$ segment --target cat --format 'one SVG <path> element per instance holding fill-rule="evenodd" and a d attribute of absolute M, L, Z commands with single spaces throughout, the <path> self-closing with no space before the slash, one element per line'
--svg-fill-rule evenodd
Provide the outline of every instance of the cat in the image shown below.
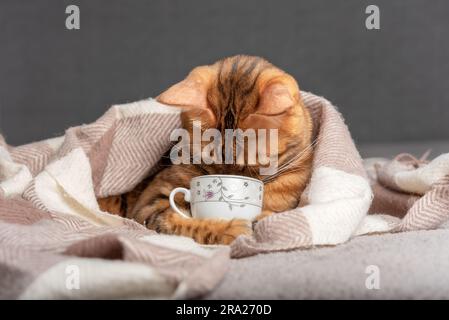
<path fill-rule="evenodd" d="M 222 132 L 226 129 L 278 129 L 278 172 L 270 176 L 261 176 L 259 172 L 260 164 L 187 164 L 173 165 L 166 167 L 153 177 L 146 179 L 130 192 L 123 195 L 99 199 L 100 209 L 133 219 L 151 229 L 161 233 L 187 236 L 202 244 L 229 244 L 239 235 L 252 233 L 252 224 L 248 221 L 236 219 L 230 221 L 199 219 L 185 219 L 171 209 L 168 198 L 172 189 L 176 187 L 189 188 L 190 181 L 193 177 L 210 174 L 232 174 L 252 177 L 264 181 L 263 210 L 257 221 L 271 214 L 285 211 L 297 207 L 301 195 L 310 177 L 313 154 L 312 139 L 312 119 L 302 100 L 298 85 L 294 78 L 260 57 L 239 55 L 223 59 L 213 64 L 194 68 L 184 80 L 174 85 L 158 96 L 156 100 L 167 105 L 181 107 L 183 111 L 181 115 L 182 127 L 192 133 L 192 123 L 196 120 L 201 121 L 201 129 L 214 128 Z M 183 201 L 182 195 L 178 194 L 179 198 L 174 198 L 180 207 L 188 210 L 188 204 Z"/>

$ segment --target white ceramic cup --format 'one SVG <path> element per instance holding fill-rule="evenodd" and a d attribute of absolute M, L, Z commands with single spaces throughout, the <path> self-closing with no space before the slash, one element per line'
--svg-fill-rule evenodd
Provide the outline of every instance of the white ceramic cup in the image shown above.
<path fill-rule="evenodd" d="M 186 218 L 213 219 L 219 219 L 230 220 L 235 218 L 240 219 L 254 220 L 262 211 L 263 195 L 264 186 L 262 181 L 256 179 L 243 176 L 229 175 L 206 175 L 193 178 L 190 184 L 190 190 L 185 188 L 176 188 L 171 191 L 169 198 L 170 205 L 177 213 Z M 174 201 L 174 197 L 179 192 L 183 193 L 185 201 L 190 202 L 191 212 L 190 216 L 178 209 Z"/>

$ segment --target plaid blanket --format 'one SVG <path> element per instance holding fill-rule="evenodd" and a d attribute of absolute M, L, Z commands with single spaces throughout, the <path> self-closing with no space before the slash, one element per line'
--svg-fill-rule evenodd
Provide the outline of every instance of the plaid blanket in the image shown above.
<path fill-rule="evenodd" d="M 124 193 L 134 188 L 143 178 L 157 169 L 157 163 L 170 146 L 169 136 L 172 130 L 180 126 L 179 110 L 159 103 L 151 99 L 111 107 L 102 117 L 93 123 L 68 129 L 64 136 L 17 147 L 8 146 L 0 135 L 0 269 L 0 298 L 197 298 L 214 287 L 226 273 L 229 257 L 243 257 L 257 253 L 325 245 L 336 245 L 362 234 L 436 228 L 449 218 L 449 154 L 442 155 L 430 162 L 402 155 L 393 160 L 375 159 L 363 162 L 338 110 L 327 99 L 303 92 L 303 98 L 314 119 L 314 157 L 312 178 L 296 209 L 265 218 L 256 225 L 253 237 L 241 236 L 229 247 L 201 246 L 187 238 L 157 234 L 132 221 L 103 212 L 99 208 L 95 198 Z"/>

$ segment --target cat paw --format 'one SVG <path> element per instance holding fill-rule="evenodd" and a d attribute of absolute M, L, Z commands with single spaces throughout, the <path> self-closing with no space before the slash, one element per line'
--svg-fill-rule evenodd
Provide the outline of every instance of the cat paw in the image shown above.
<path fill-rule="evenodd" d="M 271 211 L 264 211 L 259 215 L 258 215 L 252 223 L 252 227 L 254 231 L 254 229 L 257 223 L 269 216 L 273 214 L 273 212 Z"/>
<path fill-rule="evenodd" d="M 253 231 L 251 222 L 247 220 L 239 219 L 234 219 L 227 223 L 227 224 L 221 233 L 217 238 L 219 244 L 229 245 L 231 243 L 240 235 L 251 235 Z"/>

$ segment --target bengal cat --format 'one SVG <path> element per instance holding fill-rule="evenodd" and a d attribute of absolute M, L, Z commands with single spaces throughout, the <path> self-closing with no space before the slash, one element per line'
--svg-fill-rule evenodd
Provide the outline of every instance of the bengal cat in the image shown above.
<path fill-rule="evenodd" d="M 238 55 L 221 60 L 212 65 L 202 66 L 193 69 L 185 79 L 171 87 L 157 97 L 158 102 L 182 108 L 181 118 L 183 127 L 191 132 L 194 119 L 201 121 L 202 129 L 215 128 L 224 134 L 224 129 L 278 129 L 278 172 L 271 176 L 261 176 L 258 169 L 262 165 L 214 164 L 210 165 L 202 164 L 172 165 L 162 170 L 149 181 L 142 182 L 135 190 L 123 195 L 99 199 L 99 203 L 102 210 L 128 217 L 161 233 L 187 236 L 202 244 L 229 244 L 239 235 L 252 233 L 251 222 L 243 220 L 211 220 L 185 219 L 171 209 L 168 198 L 171 190 L 176 187 L 189 188 L 190 180 L 194 177 L 207 174 L 232 174 L 253 177 L 264 181 L 263 213 L 257 218 L 295 208 L 310 176 L 313 151 L 311 146 L 312 122 L 308 110 L 304 107 L 299 88 L 294 78 L 271 64 L 262 58 Z M 180 207 L 189 208 L 180 195 L 176 200 Z"/>

